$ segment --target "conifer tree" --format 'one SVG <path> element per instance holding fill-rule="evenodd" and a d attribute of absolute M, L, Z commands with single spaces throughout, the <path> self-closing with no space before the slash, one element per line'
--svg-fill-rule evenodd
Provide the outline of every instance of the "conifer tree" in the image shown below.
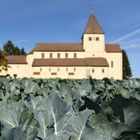
<path fill-rule="evenodd" d="M 7 54 L 7 52 L 0 50 L 0 71 L 3 70 L 7 70 L 8 66 L 6 58 Z"/>
<path fill-rule="evenodd" d="M 6 53 L 7 52 L 8 55 L 25 55 L 26 53 L 23 47 L 22 49 L 21 49 L 16 46 L 11 42 L 13 41 L 8 40 L 10 41 L 8 41 L 4 44 L 3 49 Z"/>
<path fill-rule="evenodd" d="M 123 79 L 128 79 L 132 77 L 132 73 L 131 68 L 127 54 L 125 50 L 121 51 L 123 52 Z"/>

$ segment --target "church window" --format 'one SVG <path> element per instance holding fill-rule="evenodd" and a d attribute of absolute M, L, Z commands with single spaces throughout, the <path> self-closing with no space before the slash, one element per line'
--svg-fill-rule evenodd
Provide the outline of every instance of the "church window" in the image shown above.
<path fill-rule="evenodd" d="M 75 52 L 74 54 L 74 58 L 77 58 L 77 54 Z"/>
<path fill-rule="evenodd" d="M 99 37 L 96 37 L 96 41 L 99 41 Z"/>
<path fill-rule="evenodd" d="M 94 73 L 94 69 L 92 69 L 92 73 Z"/>
<path fill-rule="evenodd" d="M 44 52 L 43 54 L 42 52 L 41 57 L 44 58 L 45 56 Z"/>
<path fill-rule="evenodd" d="M 114 64 L 112 60 L 111 63 L 111 68 L 113 68 Z"/>
<path fill-rule="evenodd" d="M 52 52 L 51 54 L 50 52 L 50 58 L 54 57 L 53 56 Z"/>
<path fill-rule="evenodd" d="M 92 41 L 92 37 L 89 37 L 89 41 Z"/>
<path fill-rule="evenodd" d="M 66 68 L 66 71 L 68 71 L 68 68 Z"/>
<path fill-rule="evenodd" d="M 49 68 L 49 72 L 51 72 L 51 68 Z"/>
<path fill-rule="evenodd" d="M 60 53 L 59 54 L 58 52 L 57 57 L 60 58 Z"/>
<path fill-rule="evenodd" d="M 103 68 L 102 71 L 103 74 L 105 72 Z"/>
<path fill-rule="evenodd" d="M 17 76 L 17 74 L 13 74 L 13 77 L 16 78 Z"/>
<path fill-rule="evenodd" d="M 59 67 L 58 70 L 59 71 L 60 71 Z"/>
<path fill-rule="evenodd" d="M 74 71 L 76 71 L 76 68 L 74 68 Z"/>
<path fill-rule="evenodd" d="M 65 56 L 65 58 L 68 58 L 68 53 L 66 53 Z"/>

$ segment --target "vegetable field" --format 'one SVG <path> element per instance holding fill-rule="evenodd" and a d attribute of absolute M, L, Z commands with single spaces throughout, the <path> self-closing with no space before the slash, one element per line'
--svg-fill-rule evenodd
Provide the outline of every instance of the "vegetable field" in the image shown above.
<path fill-rule="evenodd" d="M 70 80 L 54 79 L 22 79 L 0 78 L 0 140 L 139 140 L 140 138 L 140 79 L 133 79 L 121 81 L 111 80 L 107 79 L 99 80 L 95 80 L 91 79 L 87 80 Z"/>

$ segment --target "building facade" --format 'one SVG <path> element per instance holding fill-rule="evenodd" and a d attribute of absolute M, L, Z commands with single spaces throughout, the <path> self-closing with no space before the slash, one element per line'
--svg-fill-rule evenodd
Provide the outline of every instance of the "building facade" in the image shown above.
<path fill-rule="evenodd" d="M 16 76 L 20 78 L 26 77 L 31 78 L 29 77 L 38 78 L 55 78 L 76 79 L 80 79 L 87 78 L 90 76 L 95 79 L 112 78 L 122 80 L 122 51 L 119 44 L 105 44 L 105 35 L 95 16 L 94 15 L 90 15 L 87 25 L 84 32 L 82 36 L 81 43 L 37 43 L 35 47 L 32 51 L 25 56 L 8 56 L 7 59 L 9 67 L 7 71 L 1 71 L 1 75 L 5 75 Z"/>

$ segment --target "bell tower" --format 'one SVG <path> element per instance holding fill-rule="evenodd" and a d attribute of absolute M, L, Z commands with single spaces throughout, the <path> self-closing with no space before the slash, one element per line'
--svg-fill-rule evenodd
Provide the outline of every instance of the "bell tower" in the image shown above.
<path fill-rule="evenodd" d="M 101 27 L 96 18 L 93 14 L 91 14 L 88 21 L 86 28 L 83 34 L 83 47 L 86 53 L 103 53 L 105 49 L 105 43 L 104 32 Z"/>

